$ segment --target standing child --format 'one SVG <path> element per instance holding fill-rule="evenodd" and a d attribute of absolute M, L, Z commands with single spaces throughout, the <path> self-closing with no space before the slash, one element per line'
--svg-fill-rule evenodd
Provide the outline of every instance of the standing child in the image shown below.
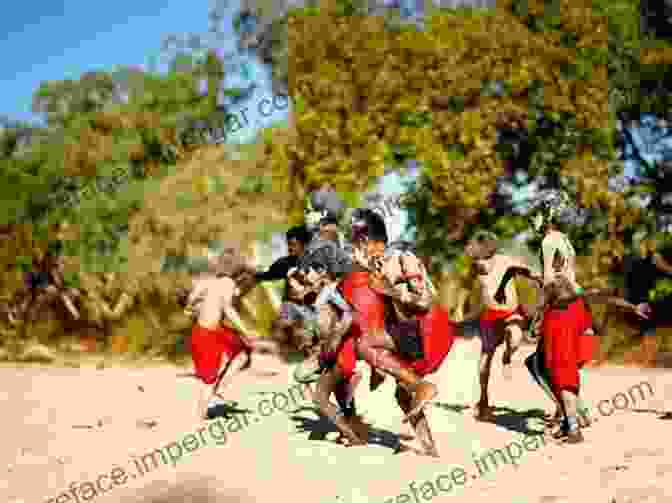
<path fill-rule="evenodd" d="M 543 281 L 545 286 L 550 286 L 555 280 L 564 279 L 577 296 L 583 295 L 583 290 L 576 280 L 576 252 L 567 235 L 560 230 L 559 221 L 570 206 L 568 196 L 563 192 L 559 192 L 555 198 L 551 197 L 542 203 L 541 210 L 537 215 L 534 222 L 534 231 L 543 235 L 541 246 L 541 258 L 543 266 Z M 585 299 L 579 299 L 574 309 L 579 317 L 585 320 L 586 330 L 578 336 L 577 344 L 579 373 L 581 380 L 585 383 L 584 365 L 593 359 L 596 343 L 596 334 L 593 325 L 592 313 Z M 589 410 L 577 391 L 577 410 L 579 425 L 584 427 L 590 424 Z M 540 359 L 534 368 L 541 375 L 548 375 L 548 371 Z M 556 402 L 557 407 L 555 419 L 563 417 L 563 406 L 562 402 Z M 566 420 L 562 429 L 562 435 L 567 431 Z M 562 290 L 561 286 L 557 284 L 554 290 Z M 543 355 L 544 359 L 548 359 L 551 355 Z M 552 299 L 546 299 L 547 304 Z M 534 376 L 537 381 L 539 376 Z"/>
<path fill-rule="evenodd" d="M 590 292 L 589 296 L 576 281 L 576 252 L 568 237 L 560 228 L 561 222 L 568 220 L 572 213 L 572 205 L 566 193 L 553 191 L 544 197 L 533 223 L 535 232 L 543 236 L 541 244 L 541 257 L 543 268 L 544 297 L 541 308 L 543 313 L 542 336 L 538 351 L 529 357 L 526 364 L 534 379 L 556 403 L 555 419 L 561 419 L 561 426 L 555 437 L 578 443 L 583 438 L 580 429 L 591 425 L 589 409 L 581 397 L 581 389 L 585 383 L 584 366 L 593 359 L 597 341 L 592 314 L 587 300 L 603 302 L 631 309 L 643 317 L 647 316 L 638 307 L 616 297 L 600 292 Z"/>

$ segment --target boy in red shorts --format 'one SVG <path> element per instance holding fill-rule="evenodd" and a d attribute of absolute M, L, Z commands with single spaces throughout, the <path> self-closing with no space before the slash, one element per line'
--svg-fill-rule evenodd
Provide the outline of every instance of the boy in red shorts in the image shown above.
<path fill-rule="evenodd" d="M 519 303 L 516 289 L 514 284 L 505 280 L 508 271 L 513 270 L 540 282 L 540 276 L 533 273 L 529 266 L 520 260 L 498 252 L 498 240 L 494 234 L 480 230 L 470 240 L 465 250 L 466 255 L 474 260 L 475 270 L 478 275 L 482 296 L 482 303 L 485 307 L 485 311 L 479 315 L 482 343 L 482 347 L 479 370 L 481 393 L 475 412 L 476 419 L 485 420 L 493 415 L 490 407 L 488 390 L 492 361 L 496 350 L 503 342 L 505 345 L 502 359 L 506 378 L 510 377 L 510 369 L 512 357 L 520 346 L 526 321 L 526 316 Z"/>
<path fill-rule="evenodd" d="M 191 337 L 191 348 L 195 371 L 195 375 L 201 383 L 201 390 L 198 403 L 198 413 L 200 418 L 206 419 L 208 404 L 213 397 L 219 397 L 218 388 L 233 361 L 241 354 L 245 354 L 246 360 L 238 371 L 247 370 L 251 365 L 251 354 L 253 350 L 264 350 L 273 352 L 277 349 L 273 343 L 259 340 L 252 332 L 245 328 L 238 312 L 240 299 L 253 287 L 254 270 L 247 267 L 233 249 L 228 249 L 219 257 L 211 262 L 211 273 L 196 280 L 188 299 L 189 310 L 196 320 Z"/>

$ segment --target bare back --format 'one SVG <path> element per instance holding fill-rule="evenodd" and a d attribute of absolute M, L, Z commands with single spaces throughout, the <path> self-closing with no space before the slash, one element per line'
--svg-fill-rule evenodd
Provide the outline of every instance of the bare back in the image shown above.
<path fill-rule="evenodd" d="M 237 286 L 231 278 L 227 277 L 218 278 L 214 276 L 200 278 L 194 282 L 193 290 L 189 296 L 188 304 L 197 315 L 198 323 L 205 328 L 216 329 L 224 320 L 224 313 L 232 304 L 237 292 Z"/>

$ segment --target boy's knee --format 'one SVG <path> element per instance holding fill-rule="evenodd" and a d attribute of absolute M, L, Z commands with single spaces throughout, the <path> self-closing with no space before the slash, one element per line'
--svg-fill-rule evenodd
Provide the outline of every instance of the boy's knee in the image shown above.
<path fill-rule="evenodd" d="M 492 362 L 494 354 L 490 353 L 486 353 L 481 356 L 479 363 L 479 371 L 482 373 L 489 372 Z"/>
<path fill-rule="evenodd" d="M 520 345 L 522 341 L 523 331 L 521 327 L 515 322 L 506 326 L 507 339 L 510 346 L 516 348 Z"/>

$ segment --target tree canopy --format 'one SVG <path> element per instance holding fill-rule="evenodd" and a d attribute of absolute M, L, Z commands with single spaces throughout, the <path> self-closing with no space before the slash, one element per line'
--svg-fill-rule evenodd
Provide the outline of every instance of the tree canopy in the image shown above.
<path fill-rule="evenodd" d="M 604 281 L 606 270 L 625 255 L 628 233 L 647 216 L 620 193 L 609 189 L 609 177 L 623 168 L 614 154 L 615 112 L 629 103 L 642 103 L 643 97 L 635 84 L 635 72 L 657 58 L 659 64 L 671 55 L 659 49 L 634 51 L 638 36 L 631 17 L 621 18 L 635 4 L 599 2 L 593 7 L 569 1 L 509 1 L 479 15 L 461 15 L 450 9 L 434 9 L 423 32 L 412 29 L 388 30 L 383 17 L 346 15 L 335 6 L 291 11 L 288 17 L 289 90 L 296 100 L 296 141 L 281 145 L 269 144 L 275 171 L 284 172 L 289 162 L 309 186 L 330 180 L 342 192 L 364 191 L 389 163 L 415 158 L 424 164 L 424 176 L 409 204 L 415 205 L 420 238 L 429 254 L 449 260 L 471 227 L 491 226 L 510 236 L 525 225 L 521 216 L 510 213 L 500 191 L 502 183 L 514 183 L 521 172 L 544 187 L 564 188 L 592 213 L 591 225 L 578 230 L 583 244 L 592 244 L 592 255 L 588 283 Z M 525 130 L 522 155 L 513 156 L 502 139 L 505 132 Z M 441 232 L 459 226 L 465 231 L 451 243 L 441 242 Z"/>
<path fill-rule="evenodd" d="M 207 222 L 233 213 L 235 197 L 272 201 L 275 207 L 252 216 L 236 206 L 236 224 L 281 220 L 291 193 L 288 224 L 302 220 L 305 190 L 330 181 L 351 205 L 388 167 L 416 160 L 424 172 L 406 201 L 418 230 L 419 249 L 438 268 L 457 261 L 464 241 L 476 228 L 489 228 L 508 239 L 527 228 L 524 194 L 550 188 L 566 189 L 590 217 L 568 230 L 584 258 L 578 280 L 587 286 L 603 286 L 630 248 L 634 235 L 654 234 L 670 221 L 669 159 L 647 162 L 626 127 L 644 111 L 669 119 L 670 43 L 656 39 L 654 31 L 640 33 L 638 2 L 631 0 L 597 0 L 583 3 L 572 0 L 505 0 L 495 9 L 430 9 L 423 30 L 394 22 L 390 17 L 367 15 L 363 1 L 333 0 L 289 10 L 284 16 L 264 20 L 261 55 L 272 64 L 274 79 L 286 82 L 294 105 L 292 127 L 265 130 L 252 178 L 236 173 L 236 187 L 225 184 L 219 151 L 203 149 L 205 129 L 220 126 L 226 110 L 221 96 L 239 97 L 241 90 L 221 90 L 230 62 L 216 44 L 222 32 L 222 3 L 214 2 L 209 33 L 167 37 L 163 48 L 170 71 L 163 73 L 128 67 L 84 73 L 77 79 L 43 82 L 34 94 L 33 109 L 44 123 L 36 125 L 0 119 L 0 204 L 5 220 L 0 227 L 2 265 L 0 289 L 10 293 L 20 284 L 19 265 L 31 265 L 31 256 L 46 248 L 51 239 L 64 240 L 67 254 L 84 274 L 125 270 L 132 260 L 137 271 L 160 250 L 174 257 L 185 251 L 188 238 L 203 242 L 209 232 L 221 231 L 221 222 Z M 633 183 L 622 183 L 625 159 L 639 163 L 638 177 Z M 196 206 L 187 185 L 203 196 Z M 253 24 L 249 16 L 238 21 L 239 28 Z M 163 187 L 161 180 L 167 172 L 173 179 Z M 220 193 L 216 207 L 207 199 Z M 147 198 L 148 191 L 169 191 Z M 269 184 L 276 196 L 267 195 Z"/>

